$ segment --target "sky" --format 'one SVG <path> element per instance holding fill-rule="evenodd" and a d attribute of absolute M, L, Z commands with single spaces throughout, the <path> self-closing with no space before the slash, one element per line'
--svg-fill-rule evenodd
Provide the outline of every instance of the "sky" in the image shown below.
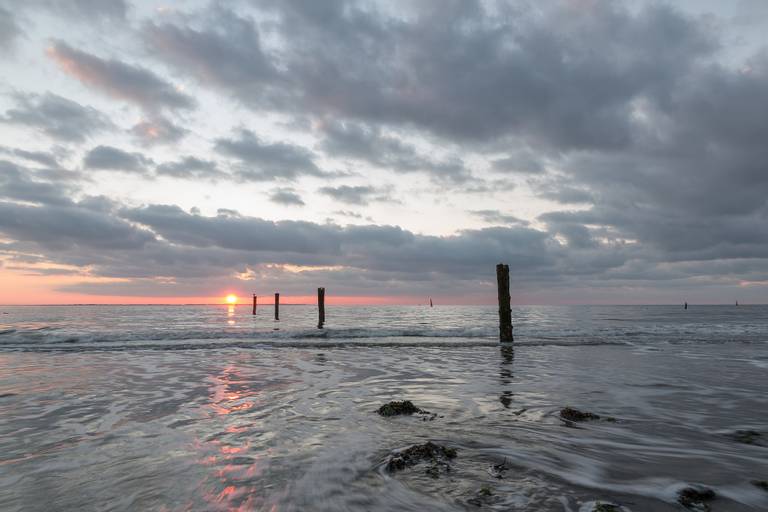
<path fill-rule="evenodd" d="M 768 303 L 768 51 L 768 2 L 758 0 L 621 1 L 617 0 L 485 1 L 466 0 L 380 1 L 250 0 L 165 2 L 142 0 L 0 0 L 0 304 L 220 302 L 226 294 L 268 296 L 280 290 L 283 302 L 308 302 L 319 285 L 327 288 L 327 303 L 455 304 L 491 304 L 496 300 L 495 264 L 509 263 L 514 304 Z"/>

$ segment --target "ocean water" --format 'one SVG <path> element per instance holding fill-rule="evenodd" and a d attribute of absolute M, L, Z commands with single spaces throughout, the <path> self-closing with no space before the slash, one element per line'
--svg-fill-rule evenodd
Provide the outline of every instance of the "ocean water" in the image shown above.
<path fill-rule="evenodd" d="M 712 511 L 768 510 L 768 492 L 750 483 L 768 477 L 768 306 L 695 306 L 531 307 L 514 307 L 515 348 L 497 343 L 497 311 L 491 307 L 328 307 L 326 329 L 318 331 L 314 306 L 284 306 L 278 323 L 267 305 L 251 316 L 250 306 L 138 306 L 0 307 L 0 511 L 160 510 L 371 511 L 475 510 L 590 511 L 596 502 L 610 502 L 632 511 L 675 511 L 677 491 L 689 485 L 704 485 L 716 491 Z M 448 470 L 430 474 L 423 463 L 393 474 L 386 469 L 387 458 L 395 451 L 429 440 L 458 450 Z M 374 413 L 381 404 L 404 398 L 437 415 L 385 418 Z M 558 417 L 565 405 L 617 419 L 569 424 Z M 754 431 L 746 440 L 738 431 Z"/>

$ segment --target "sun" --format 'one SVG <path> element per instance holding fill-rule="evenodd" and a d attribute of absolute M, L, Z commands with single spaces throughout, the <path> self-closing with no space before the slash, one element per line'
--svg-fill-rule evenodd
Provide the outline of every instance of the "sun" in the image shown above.
<path fill-rule="evenodd" d="M 232 294 L 230 294 L 226 296 L 225 299 L 228 304 L 236 304 L 238 299 L 236 295 Z"/>

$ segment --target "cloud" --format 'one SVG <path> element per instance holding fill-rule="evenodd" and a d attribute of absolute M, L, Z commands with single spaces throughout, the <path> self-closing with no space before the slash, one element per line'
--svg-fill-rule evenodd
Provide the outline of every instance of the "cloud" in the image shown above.
<path fill-rule="evenodd" d="M 204 13 L 205 29 L 197 29 L 191 26 L 168 23 L 146 23 L 143 30 L 144 40 L 148 51 L 162 59 L 179 72 L 189 74 L 203 84 L 222 89 L 250 102 L 262 102 L 268 90 L 265 86 L 279 80 L 279 74 L 271 60 L 263 51 L 258 29 L 252 19 L 240 17 L 233 12 L 222 8 L 212 8 Z"/>
<path fill-rule="evenodd" d="M 125 19 L 129 6 L 125 0 L 29 0 L 24 3 L 26 7 L 40 7 L 45 8 L 57 14 L 84 21 L 92 21 L 95 19 L 105 19 L 117 21 L 121 21 Z"/>
<path fill-rule="evenodd" d="M 521 219 L 513 215 L 503 213 L 497 210 L 474 210 L 467 212 L 473 215 L 479 217 L 485 222 L 491 224 L 512 224 L 529 225 L 529 222 Z"/>
<path fill-rule="evenodd" d="M 300 195 L 292 188 L 276 188 L 271 191 L 268 198 L 273 202 L 280 204 L 292 206 L 304 206 L 305 204 Z"/>
<path fill-rule="evenodd" d="M 4 153 L 10 155 L 48 167 L 55 168 L 59 166 L 57 158 L 53 153 L 37 151 L 30 151 L 19 148 L 7 148 L 0 145 L 0 153 Z"/>
<path fill-rule="evenodd" d="M 0 52 L 8 53 L 14 49 L 16 39 L 23 33 L 18 25 L 12 12 L 0 6 Z"/>
<path fill-rule="evenodd" d="M 133 103 L 146 110 L 152 112 L 164 109 L 191 109 L 196 105 L 193 98 L 181 92 L 172 85 L 148 69 L 128 64 L 115 59 L 107 60 L 73 48 L 61 41 L 56 41 L 48 48 L 48 56 L 67 74 L 77 79 L 85 85 L 93 88 L 111 97 Z"/>
<path fill-rule="evenodd" d="M 348 157 L 364 161 L 376 166 L 387 168 L 399 173 L 418 172 L 425 172 L 438 181 L 450 180 L 456 182 L 463 182 L 471 178 L 471 173 L 458 158 L 439 160 L 423 155 L 412 145 L 404 142 L 399 138 L 382 134 L 379 129 L 353 122 L 325 122 L 323 128 L 325 137 L 322 146 L 327 155 L 334 157 Z"/>
<path fill-rule="evenodd" d="M 186 179 L 216 179 L 226 175 L 219 170 L 215 162 L 210 160 L 204 160 L 191 156 L 186 156 L 174 162 L 168 162 L 161 164 L 156 167 L 156 173 L 161 176 L 167 176 Z"/>
<path fill-rule="evenodd" d="M 373 196 L 379 192 L 375 187 L 369 186 L 354 186 L 342 185 L 337 187 L 323 187 L 319 189 L 319 192 L 341 202 L 348 204 L 361 205 L 367 205 Z"/>
<path fill-rule="evenodd" d="M 182 127 L 176 125 L 169 120 L 161 116 L 156 116 L 151 119 L 142 120 L 131 128 L 130 132 L 141 145 L 148 146 L 152 146 L 158 144 L 171 144 L 180 141 L 190 131 Z"/>
<path fill-rule="evenodd" d="M 129 152 L 109 146 L 100 145 L 90 150 L 85 156 L 83 162 L 83 166 L 88 169 L 99 170 L 113 170 L 131 172 L 146 174 L 148 169 L 153 164 L 152 160 L 139 153 L 133 152 Z"/>
<path fill-rule="evenodd" d="M 215 150 L 221 154 L 238 160 L 244 165 L 237 170 L 237 174 L 242 180 L 269 181 L 277 179 L 294 180 L 301 176 L 323 176 L 327 174 L 318 168 L 314 161 L 314 154 L 310 151 L 303 147 L 284 142 L 266 142 L 260 139 L 251 130 L 241 129 L 236 139 L 220 138 L 215 141 Z"/>
<path fill-rule="evenodd" d="M 22 125 L 37 129 L 54 139 L 70 142 L 81 142 L 93 135 L 113 128 L 113 123 L 103 114 L 90 106 L 83 106 L 73 101 L 51 93 L 41 95 L 29 94 L 18 94 L 14 96 L 17 106 L 6 111 L 1 120 L 5 123 Z"/>
<path fill-rule="evenodd" d="M 75 190 L 72 184 L 60 179 L 64 176 L 58 175 L 59 179 L 50 180 L 51 174 L 41 173 L 0 159 L 0 197 L 7 200 L 54 205 L 66 205 L 71 204 L 71 196 Z"/>

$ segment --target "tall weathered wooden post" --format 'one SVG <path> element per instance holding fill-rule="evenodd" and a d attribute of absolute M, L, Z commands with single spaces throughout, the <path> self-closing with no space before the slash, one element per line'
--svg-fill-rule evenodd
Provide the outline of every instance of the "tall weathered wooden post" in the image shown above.
<path fill-rule="evenodd" d="M 319 316 L 318 323 L 318 328 L 321 329 L 323 328 L 325 320 L 325 312 L 324 303 L 325 293 L 325 289 L 326 288 L 322 287 L 317 289 L 318 297 L 318 312 Z"/>
<path fill-rule="evenodd" d="M 274 316 L 276 321 L 279 320 L 279 299 L 280 295 L 277 291 L 274 297 Z"/>
<path fill-rule="evenodd" d="M 509 265 L 499 263 L 496 268 L 498 289 L 499 318 L 500 342 L 513 342 L 513 328 L 511 320 L 511 310 L 509 284 Z"/>
<path fill-rule="evenodd" d="M 252 315 L 256 315 L 257 307 L 257 295 L 253 294 L 252 314 Z"/>

